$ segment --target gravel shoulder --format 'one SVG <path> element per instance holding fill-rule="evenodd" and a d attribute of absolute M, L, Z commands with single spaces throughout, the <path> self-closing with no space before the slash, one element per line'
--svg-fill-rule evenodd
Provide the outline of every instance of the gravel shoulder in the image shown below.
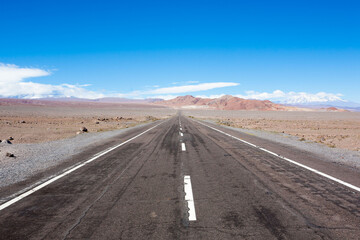
<path fill-rule="evenodd" d="M 8 186 L 25 180 L 36 174 L 37 174 L 62 163 L 67 159 L 74 155 L 82 152 L 91 147 L 99 145 L 106 140 L 134 129 L 146 126 L 152 123 L 145 123 L 134 127 L 104 132 L 86 133 L 75 136 L 70 138 L 59 140 L 42 143 L 16 144 L 0 144 L 0 188 Z M 16 157 L 5 157 L 7 152 L 13 153 Z"/>
<path fill-rule="evenodd" d="M 261 130 L 238 128 L 228 126 L 220 125 L 217 120 L 203 120 L 203 121 L 218 125 L 223 127 L 243 133 L 251 135 L 256 137 L 270 141 L 280 143 L 288 146 L 294 148 L 304 151 L 310 152 L 316 155 L 320 156 L 320 158 L 330 162 L 336 163 L 340 165 L 344 165 L 357 170 L 360 171 L 360 151 L 355 151 L 349 150 L 329 147 L 323 144 L 318 143 L 310 141 L 299 141 L 299 138 L 285 133 L 278 133 Z"/>

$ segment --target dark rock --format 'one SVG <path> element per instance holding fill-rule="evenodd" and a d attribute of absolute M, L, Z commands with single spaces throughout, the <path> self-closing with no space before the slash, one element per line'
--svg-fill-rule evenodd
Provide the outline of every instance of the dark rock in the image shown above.
<path fill-rule="evenodd" d="M 82 132 L 88 132 L 88 129 L 85 127 L 81 127 L 80 130 Z"/>
<path fill-rule="evenodd" d="M 7 139 L 5 139 L 0 142 L 3 144 L 13 144 Z"/>
<path fill-rule="evenodd" d="M 8 157 L 15 157 L 14 154 L 7 152 L 6 155 Z"/>

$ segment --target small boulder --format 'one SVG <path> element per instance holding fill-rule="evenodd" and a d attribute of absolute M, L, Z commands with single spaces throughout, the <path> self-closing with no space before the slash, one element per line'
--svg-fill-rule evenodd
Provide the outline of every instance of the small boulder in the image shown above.
<path fill-rule="evenodd" d="M 227 121 L 220 121 L 220 124 L 227 126 L 231 126 L 231 122 Z"/>
<path fill-rule="evenodd" d="M 27 122 L 23 120 L 22 122 L 21 120 L 21 123 L 25 123 Z"/>
<path fill-rule="evenodd" d="M 110 119 L 106 118 L 99 118 L 96 120 L 101 121 L 108 121 Z"/>
<path fill-rule="evenodd" d="M 6 155 L 6 157 L 15 157 L 14 154 L 7 152 Z"/>
<path fill-rule="evenodd" d="M 82 132 L 88 132 L 88 129 L 85 127 L 81 127 L 80 130 Z"/>
<path fill-rule="evenodd" d="M 99 124 L 98 120 L 96 123 L 95 121 L 95 124 Z"/>
<path fill-rule="evenodd" d="M 159 120 L 155 117 L 151 116 L 146 116 L 146 121 L 154 121 Z"/>
<path fill-rule="evenodd" d="M 12 140 L 13 140 L 15 139 L 11 136 L 7 139 L 11 141 Z"/>
<path fill-rule="evenodd" d="M 5 139 L 0 142 L 3 144 L 13 144 L 7 139 Z"/>

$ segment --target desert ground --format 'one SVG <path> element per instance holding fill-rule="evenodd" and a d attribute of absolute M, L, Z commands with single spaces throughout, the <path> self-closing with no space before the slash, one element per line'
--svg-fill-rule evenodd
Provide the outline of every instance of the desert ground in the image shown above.
<path fill-rule="evenodd" d="M 183 110 L 183 114 L 187 116 L 192 116 L 203 120 L 210 119 L 220 124 L 238 128 L 262 130 L 275 133 L 285 133 L 297 137 L 299 141 L 310 141 L 320 143 L 326 145 L 331 148 L 338 148 L 356 151 L 360 151 L 360 112 L 297 112 L 275 111 L 230 111 L 208 110 Z"/>
<path fill-rule="evenodd" d="M 91 133 L 127 128 L 143 123 L 166 118 L 175 114 L 176 110 L 157 106 L 136 104 L 82 104 L 73 105 L 67 104 L 64 106 L 18 105 L 4 105 L 0 106 L 0 140 L 13 138 L 12 143 L 38 143 L 58 140 L 75 136 L 81 132 L 80 128 L 84 127 Z"/>
<path fill-rule="evenodd" d="M 75 136 L 81 132 L 80 128 L 85 127 L 90 132 L 100 132 L 131 127 L 143 123 L 172 116 L 177 110 L 154 105 L 138 104 L 81 104 L 57 106 L 25 105 L 0 105 L 0 141 L 13 137 L 12 143 L 37 143 L 63 139 Z M 333 148 L 338 148 L 356 151 L 360 151 L 360 112 L 297 112 L 275 111 L 248 111 L 187 109 L 182 111 L 185 116 L 192 116 L 204 120 L 208 119 L 213 120 L 219 124 L 238 128 L 262 130 L 275 133 L 283 133 L 298 137 L 299 141 L 311 141 L 323 144 Z"/>

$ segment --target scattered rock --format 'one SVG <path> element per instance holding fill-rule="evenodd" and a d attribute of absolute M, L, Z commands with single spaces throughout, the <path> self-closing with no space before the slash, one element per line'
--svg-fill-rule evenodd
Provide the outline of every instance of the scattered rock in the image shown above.
<path fill-rule="evenodd" d="M 99 124 L 98 120 L 96 123 L 95 121 L 95 124 Z"/>
<path fill-rule="evenodd" d="M 88 132 L 88 129 L 85 127 L 81 127 L 80 130 L 82 132 Z"/>
<path fill-rule="evenodd" d="M 152 218 L 156 218 L 157 216 L 157 215 L 154 211 L 150 213 L 150 217 Z"/>
<path fill-rule="evenodd" d="M 6 155 L 8 157 L 15 157 L 14 154 L 7 152 Z"/>
<path fill-rule="evenodd" d="M 26 123 L 26 121 L 22 120 L 24 121 L 19 122 L 22 123 Z"/>
<path fill-rule="evenodd" d="M 231 122 L 227 121 L 220 121 L 219 123 L 226 126 L 231 126 Z"/>
<path fill-rule="evenodd" d="M 159 120 L 155 117 L 151 116 L 146 116 L 146 121 L 154 121 Z"/>
<path fill-rule="evenodd" d="M 7 139 L 11 141 L 12 140 L 13 140 L 15 139 L 11 136 Z"/>
<path fill-rule="evenodd" d="M 99 118 L 96 120 L 101 121 L 109 121 L 109 119 L 107 118 Z"/>
<path fill-rule="evenodd" d="M 12 144 L 11 141 L 7 140 L 9 139 L 5 139 L 0 142 L 3 144 Z"/>

